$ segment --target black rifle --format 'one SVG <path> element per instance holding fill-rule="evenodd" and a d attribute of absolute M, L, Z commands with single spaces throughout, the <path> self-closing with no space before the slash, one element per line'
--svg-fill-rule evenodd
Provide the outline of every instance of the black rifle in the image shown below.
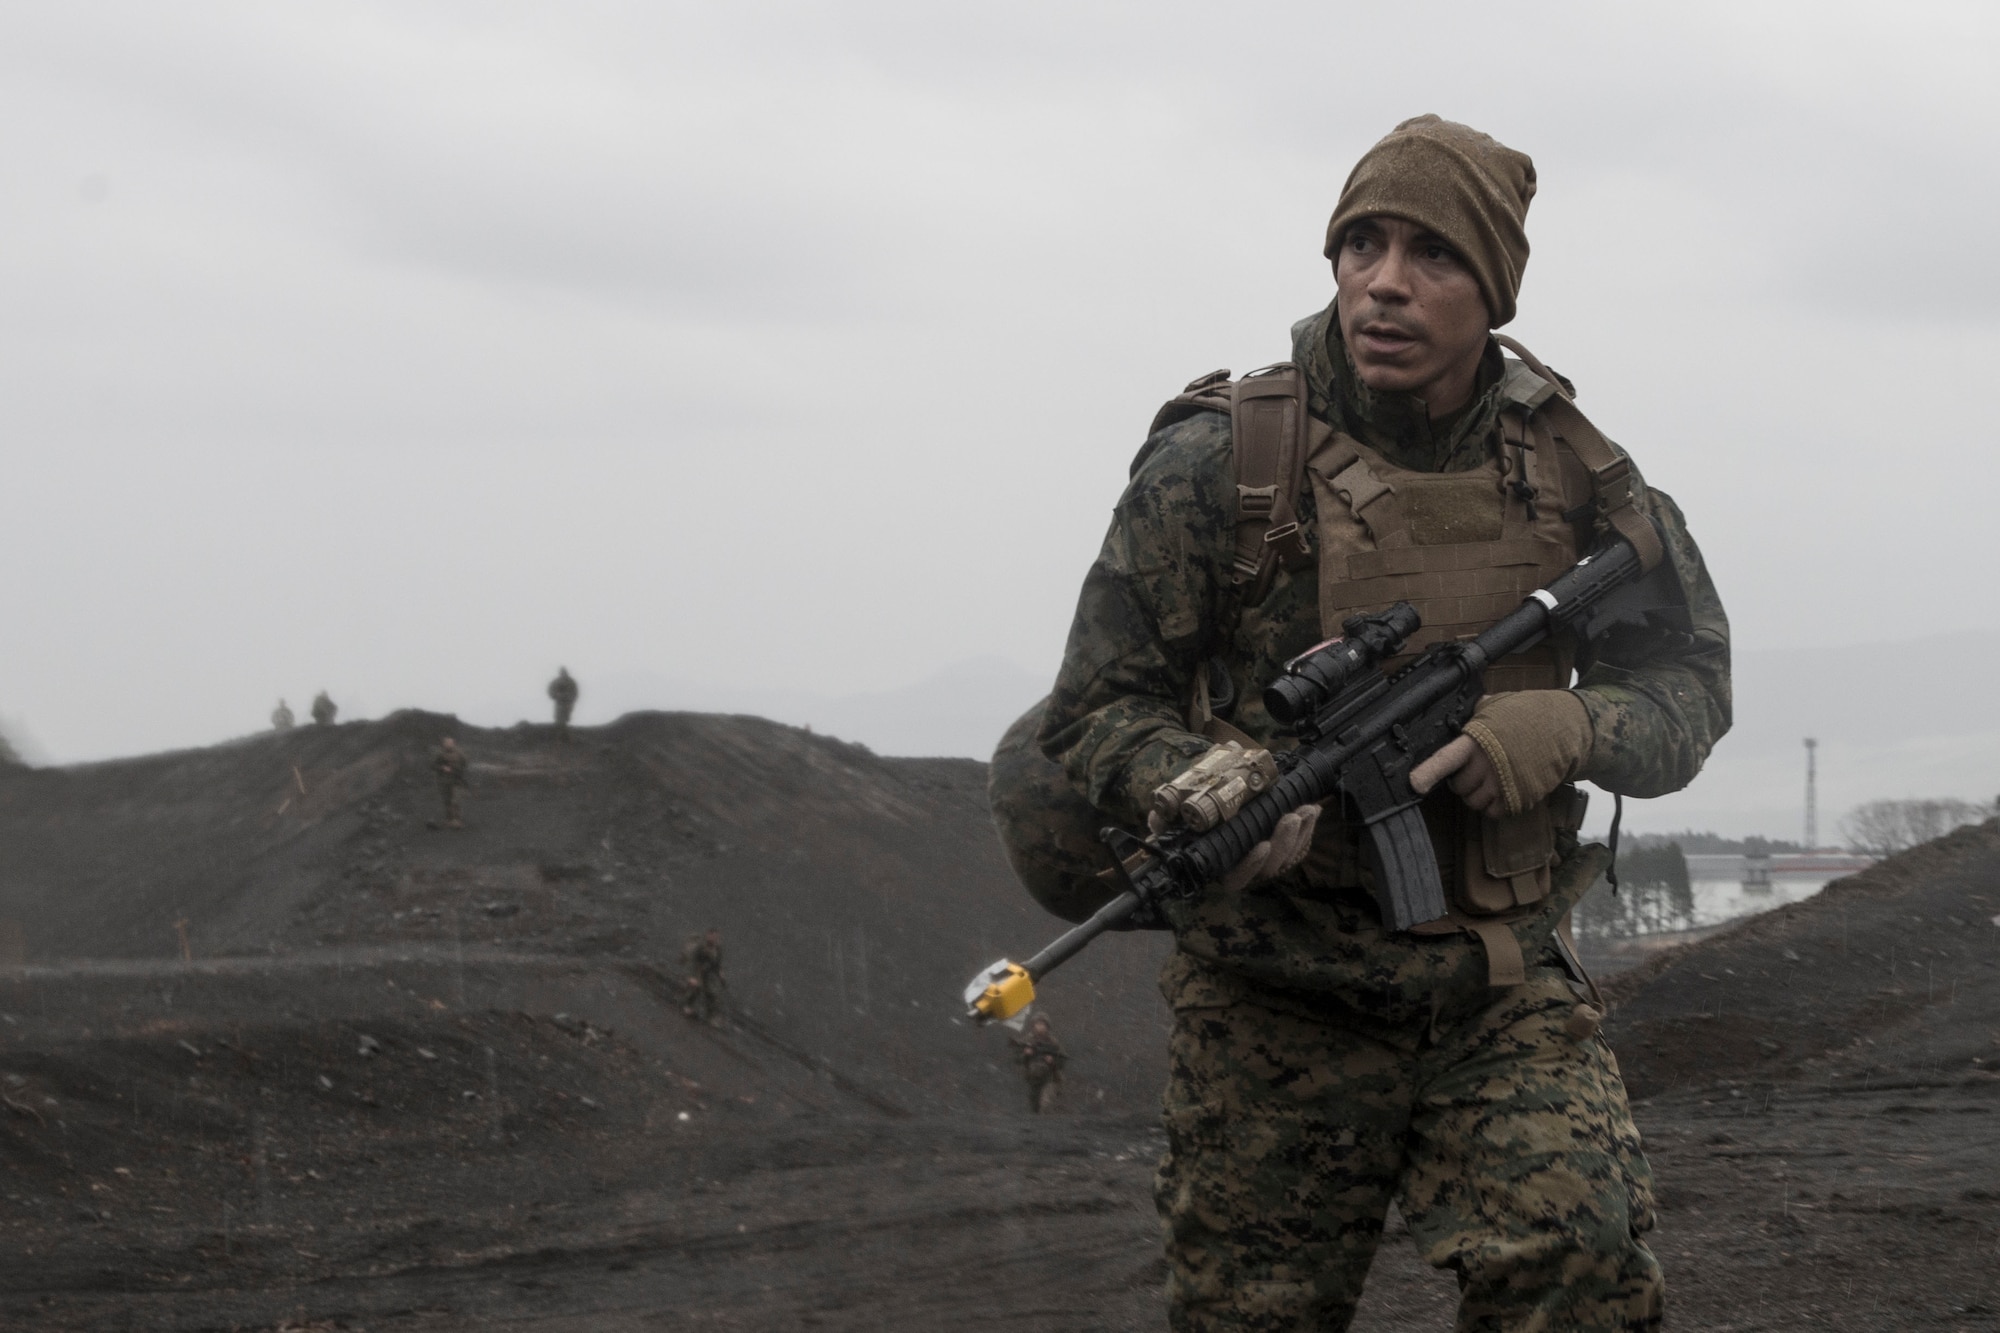
<path fill-rule="evenodd" d="M 1126 877 L 1127 890 L 1023 964 L 995 964 L 1024 973 L 1028 988 L 1104 932 L 1148 918 L 1159 901 L 1218 881 L 1271 833 L 1284 814 L 1340 794 L 1369 829 L 1376 865 L 1377 900 L 1386 925 L 1398 931 L 1449 913 L 1431 839 L 1409 780 L 1411 770 L 1458 735 L 1484 692 L 1484 669 L 1497 659 L 1536 646 L 1559 630 L 1573 629 L 1585 640 L 1595 639 L 1613 625 L 1645 620 L 1683 604 L 1675 573 L 1664 561 L 1647 573 L 1631 543 L 1620 539 L 1584 558 L 1475 638 L 1437 644 L 1390 677 L 1377 670 L 1420 628 L 1420 615 L 1407 603 L 1344 622 L 1342 635 L 1294 659 L 1263 694 L 1268 712 L 1299 744 L 1275 757 L 1281 777 L 1229 819 L 1203 834 L 1175 828 L 1143 842 L 1115 826 L 1101 832 Z M 982 1003 L 973 989 L 966 994 L 975 1018 L 1007 1017 Z"/>

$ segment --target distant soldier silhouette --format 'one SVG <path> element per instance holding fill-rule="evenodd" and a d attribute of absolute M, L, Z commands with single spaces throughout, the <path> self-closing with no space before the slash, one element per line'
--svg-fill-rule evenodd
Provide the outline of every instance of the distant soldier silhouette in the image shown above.
<path fill-rule="evenodd" d="M 339 710 L 326 691 L 322 689 L 312 701 L 310 711 L 314 724 L 320 726 L 331 726 Z"/>
<path fill-rule="evenodd" d="M 1030 1023 L 1025 1038 L 1009 1038 L 1017 1062 L 1021 1065 L 1027 1088 L 1030 1112 L 1046 1115 L 1053 1107 L 1067 1056 L 1061 1044 L 1054 1036 L 1048 1017 L 1037 1015 Z"/>
<path fill-rule="evenodd" d="M 558 674 L 548 685 L 547 693 L 554 702 L 555 722 L 559 739 L 566 741 L 569 736 L 569 723 L 580 691 L 576 682 L 567 671 L 566 667 L 560 667 Z"/>
<path fill-rule="evenodd" d="M 295 724 L 295 717 L 285 701 L 280 699 L 270 718 L 273 729 L 280 731 L 292 729 Z"/>
<path fill-rule="evenodd" d="M 720 1014 L 724 984 L 722 969 L 722 936 L 720 930 L 711 928 L 705 933 L 690 934 L 684 943 L 682 961 L 685 973 L 683 1013 L 690 1018 L 709 1023 L 716 1022 Z"/>
<path fill-rule="evenodd" d="M 444 810 L 444 819 L 439 827 L 461 830 L 464 826 L 460 816 L 459 792 L 468 786 L 467 774 L 468 762 L 452 736 L 445 736 L 432 761 Z"/>

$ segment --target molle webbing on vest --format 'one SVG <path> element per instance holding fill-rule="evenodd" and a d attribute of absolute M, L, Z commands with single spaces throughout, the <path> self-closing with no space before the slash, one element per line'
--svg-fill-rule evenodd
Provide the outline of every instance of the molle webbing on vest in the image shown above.
<path fill-rule="evenodd" d="M 1416 606 L 1423 626 L 1406 647 L 1413 654 L 1439 642 L 1472 636 L 1484 630 L 1576 560 L 1574 531 L 1563 518 L 1564 481 L 1554 441 L 1528 438 L 1478 467 L 1451 473 L 1420 473 L 1397 467 L 1349 436 L 1331 435 L 1317 443 L 1308 466 L 1318 495 L 1319 591 L 1322 625 L 1336 625 L 1352 614 L 1379 611 L 1401 600 Z M 1548 644 L 1488 668 L 1489 691 L 1566 687 L 1571 663 L 1566 645 Z"/>

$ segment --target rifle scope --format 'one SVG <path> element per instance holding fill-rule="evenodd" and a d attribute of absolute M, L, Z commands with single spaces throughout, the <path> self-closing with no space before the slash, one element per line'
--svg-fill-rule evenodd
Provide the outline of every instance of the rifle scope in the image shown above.
<path fill-rule="evenodd" d="M 1350 687 L 1358 678 L 1401 650 L 1408 638 L 1420 627 L 1420 614 L 1407 602 L 1399 602 L 1381 613 L 1351 617 L 1342 623 L 1342 636 L 1321 643 L 1285 664 L 1284 671 L 1262 693 L 1266 710 L 1282 728 L 1293 730 Z"/>

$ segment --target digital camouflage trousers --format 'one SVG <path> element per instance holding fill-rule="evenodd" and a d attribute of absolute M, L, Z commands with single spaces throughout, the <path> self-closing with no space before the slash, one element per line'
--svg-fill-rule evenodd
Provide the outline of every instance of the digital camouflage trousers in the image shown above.
<path fill-rule="evenodd" d="M 455 781 L 439 780 L 439 792 L 443 808 L 443 823 L 445 827 L 455 828 L 462 824 L 460 795 L 463 785 Z"/>
<path fill-rule="evenodd" d="M 1413 1034 L 1363 1034 L 1360 1025 L 1229 979 L 1180 955 L 1169 965 L 1165 988 L 1175 1010 L 1165 1115 L 1169 1144 L 1155 1183 L 1170 1265 L 1170 1325 L 1178 1333 L 1324 1333 L 1348 1328 L 1393 1199 L 1427 1262 L 1454 1271 L 1461 1290 L 1459 1333 L 1573 1333 L 1659 1329 L 1663 1305 L 1662 1270 L 1638 1237 L 1653 1224 L 1651 1178 L 1614 1059 L 1561 972 L 1532 967 L 1525 985 L 1490 991 L 1491 1003 Z"/>
<path fill-rule="evenodd" d="M 682 1012 L 689 1017 L 705 1022 L 715 1022 L 722 1010 L 724 983 L 719 973 L 703 971 L 700 975 L 687 977 L 684 986 Z"/>

